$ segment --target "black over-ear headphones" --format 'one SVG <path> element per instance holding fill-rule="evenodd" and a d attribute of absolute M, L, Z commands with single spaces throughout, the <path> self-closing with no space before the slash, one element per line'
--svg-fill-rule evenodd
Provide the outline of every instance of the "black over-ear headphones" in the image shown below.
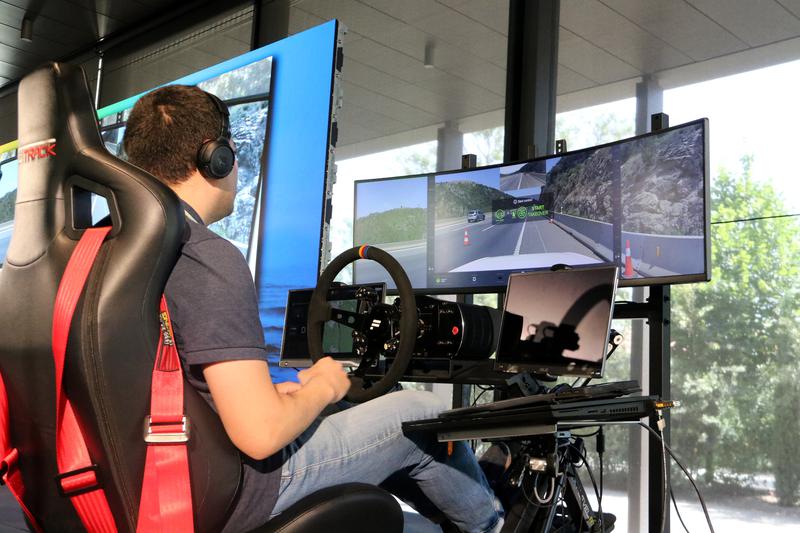
<path fill-rule="evenodd" d="M 204 91 L 218 111 L 221 118 L 220 133 L 216 139 L 204 141 L 198 151 L 197 158 L 197 168 L 204 177 L 210 179 L 222 179 L 229 175 L 233 169 L 235 162 L 235 154 L 230 145 L 231 134 L 229 113 L 227 107 L 217 96 Z"/>

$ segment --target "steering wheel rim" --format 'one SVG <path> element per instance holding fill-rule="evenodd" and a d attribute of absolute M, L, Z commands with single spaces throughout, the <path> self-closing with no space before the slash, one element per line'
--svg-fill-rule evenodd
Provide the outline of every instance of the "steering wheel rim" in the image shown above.
<path fill-rule="evenodd" d="M 417 335 L 417 327 L 418 319 L 415 299 L 409 278 L 400 264 L 388 253 L 376 247 L 366 245 L 354 247 L 342 253 L 331 261 L 322 273 L 312 294 L 308 312 L 307 331 L 309 354 L 315 363 L 324 356 L 322 341 L 322 326 L 331 316 L 331 308 L 328 302 L 327 295 L 336 276 L 348 265 L 359 259 L 367 259 L 375 261 L 386 269 L 396 286 L 400 296 L 400 306 L 401 314 L 399 328 L 399 343 L 394 360 L 383 377 L 368 388 L 363 388 L 363 381 L 357 376 L 350 376 L 351 386 L 346 397 L 349 401 L 360 403 L 373 399 L 389 391 L 400 379 L 405 372 L 410 361 Z"/>

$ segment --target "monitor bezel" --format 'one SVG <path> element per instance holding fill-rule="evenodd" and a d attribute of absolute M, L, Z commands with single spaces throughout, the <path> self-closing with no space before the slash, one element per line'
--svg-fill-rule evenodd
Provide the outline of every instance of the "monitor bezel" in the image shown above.
<path fill-rule="evenodd" d="M 514 278 L 524 276 L 544 276 L 548 274 L 561 275 L 582 271 L 615 269 L 618 273 L 614 277 L 608 322 L 606 328 L 607 335 L 609 334 L 614 317 L 614 310 L 616 298 L 616 293 L 619 287 L 619 273 L 621 269 L 617 265 L 606 264 L 577 267 L 555 271 L 541 270 L 526 272 L 517 272 L 509 275 L 507 287 L 511 285 Z M 530 372 L 541 375 L 542 365 L 501 361 L 500 344 L 508 303 L 508 298 L 506 298 L 501 313 L 500 325 L 497 334 L 497 342 L 493 368 L 497 371 L 510 372 Z M 568 376 L 572 377 L 603 378 L 607 356 L 607 352 L 603 352 L 599 369 L 595 369 L 590 373 L 575 371 L 570 371 L 567 364 L 561 365 L 552 365 L 548 367 L 551 371 L 555 368 L 556 372 L 545 372 L 546 375 L 559 377 Z M 605 346 L 608 347 L 608 338 Z"/>
<path fill-rule="evenodd" d="M 358 203 L 358 184 L 438 176 L 475 171 L 482 171 L 493 168 L 530 163 L 556 157 L 570 156 L 667 133 L 671 131 L 696 125 L 702 125 L 703 141 L 703 192 L 704 204 L 703 209 L 704 225 L 704 271 L 699 273 L 643 278 L 619 278 L 618 288 L 678 284 L 709 281 L 711 276 L 710 205 L 709 126 L 708 117 L 695 120 L 644 134 L 586 148 L 511 162 L 500 163 L 467 169 L 457 169 L 361 180 L 356 180 L 354 184 L 353 223 L 355 232 L 356 211 Z M 507 287 L 507 281 L 502 285 L 446 287 L 434 287 L 414 288 L 414 292 L 420 294 L 466 294 L 489 293 L 505 294 Z M 547 269 L 531 269 L 509 270 L 509 277 L 514 273 L 543 271 Z M 357 280 L 355 266 L 353 272 L 353 283 L 370 283 Z M 430 235 L 426 235 L 426 266 L 431 258 L 427 256 L 427 246 Z M 398 294 L 396 289 L 387 289 L 387 294 L 394 295 Z M 363 244 L 353 241 L 354 245 Z"/>

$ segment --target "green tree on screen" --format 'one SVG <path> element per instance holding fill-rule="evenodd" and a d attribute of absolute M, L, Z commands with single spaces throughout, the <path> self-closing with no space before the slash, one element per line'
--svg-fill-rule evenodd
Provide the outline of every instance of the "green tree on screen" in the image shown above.
<path fill-rule="evenodd" d="M 778 463 L 774 443 L 792 429 L 775 417 L 775 390 L 797 395 L 798 372 L 797 341 L 799 333 L 797 303 L 799 274 L 798 263 L 800 226 L 794 218 L 712 224 L 712 279 L 711 283 L 677 286 L 673 290 L 672 369 L 672 395 L 681 401 L 685 411 L 673 417 L 673 442 L 680 455 L 694 458 L 694 469 L 702 469 L 703 482 L 741 481 L 740 476 L 773 470 L 779 487 L 797 461 L 790 465 Z M 729 221 L 785 213 L 781 199 L 771 185 L 754 180 L 751 175 L 752 157 L 744 157 L 738 176 L 722 168 L 712 186 L 713 221 Z M 797 486 L 782 489 L 781 502 L 790 503 Z"/>
<path fill-rule="evenodd" d="M 16 199 L 16 189 L 15 189 L 0 197 L 0 224 L 13 220 L 14 216 L 15 203 Z"/>

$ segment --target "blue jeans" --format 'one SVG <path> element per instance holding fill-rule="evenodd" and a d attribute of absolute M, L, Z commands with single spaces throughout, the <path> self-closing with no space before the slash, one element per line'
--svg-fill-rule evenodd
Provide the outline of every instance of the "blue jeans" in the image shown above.
<path fill-rule="evenodd" d="M 434 433 L 420 432 L 403 435 L 401 422 L 435 417 L 445 407 L 433 393 L 408 390 L 391 393 L 318 420 L 285 449 L 279 493 L 273 512 L 275 516 L 305 496 L 323 488 L 342 483 L 361 482 L 378 485 L 395 472 L 405 470 L 431 502 L 464 532 L 486 532 L 498 530 L 502 523 L 502 511 L 472 452 L 464 442 L 455 443 L 452 454 L 448 455 L 447 444 L 438 442 Z"/>

